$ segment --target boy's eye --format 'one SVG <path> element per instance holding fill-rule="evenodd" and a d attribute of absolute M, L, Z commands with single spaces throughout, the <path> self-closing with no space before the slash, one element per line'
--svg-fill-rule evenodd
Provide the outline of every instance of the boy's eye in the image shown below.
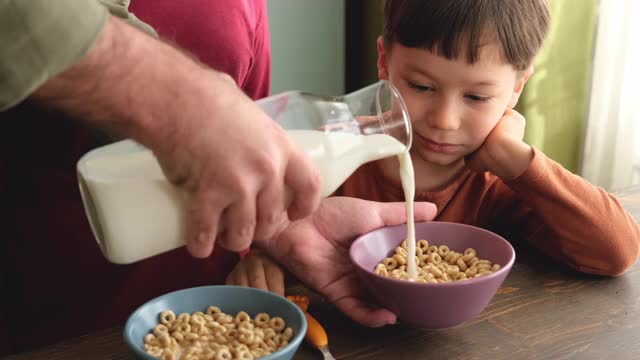
<path fill-rule="evenodd" d="M 489 97 L 477 96 L 479 95 L 466 94 L 468 95 L 464 95 L 469 99 L 473 101 L 484 102 L 485 102 L 489 100 Z"/>
<path fill-rule="evenodd" d="M 429 86 L 424 85 L 420 85 L 410 82 L 408 84 L 410 88 L 423 92 L 424 91 L 429 91 L 433 90 L 433 88 Z"/>

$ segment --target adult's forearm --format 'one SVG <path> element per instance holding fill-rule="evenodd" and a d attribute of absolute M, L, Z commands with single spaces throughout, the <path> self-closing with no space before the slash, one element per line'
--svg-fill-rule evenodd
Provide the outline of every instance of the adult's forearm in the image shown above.
<path fill-rule="evenodd" d="M 109 18 L 95 45 L 83 59 L 67 71 L 47 82 L 34 96 L 39 101 L 72 113 L 92 124 L 134 139 L 153 150 L 167 179 L 186 192 L 186 237 L 189 251 L 196 257 L 209 257 L 215 242 L 230 250 L 239 251 L 247 248 L 254 238 L 271 238 L 281 220 L 287 217 L 297 219 L 309 215 L 317 206 L 320 196 L 321 180 L 311 162 L 279 126 L 239 89 L 229 76 L 207 68 L 172 46 L 149 36 L 113 18 Z M 293 205 L 284 206 L 287 188 L 292 195 Z M 224 220 L 225 235 L 220 238 L 218 231 L 222 226 Z"/>
<path fill-rule="evenodd" d="M 227 90 L 236 91 L 234 83 L 227 76 L 205 68 L 181 51 L 134 28 L 114 17 L 110 17 L 91 50 L 76 64 L 64 72 L 48 81 L 33 94 L 33 99 L 49 106 L 69 112 L 95 126 L 105 128 L 125 136 L 133 138 L 150 147 L 166 138 L 169 133 L 176 131 L 175 122 L 181 121 L 178 110 L 197 106 L 205 99 L 220 101 Z"/>

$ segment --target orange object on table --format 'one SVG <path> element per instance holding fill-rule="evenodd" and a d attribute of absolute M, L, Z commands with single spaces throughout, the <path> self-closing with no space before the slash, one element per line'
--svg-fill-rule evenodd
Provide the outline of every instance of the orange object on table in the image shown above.
<path fill-rule="evenodd" d="M 328 337 L 326 331 L 318 321 L 307 312 L 310 300 L 306 295 L 291 295 L 286 298 L 295 303 L 304 313 L 307 320 L 307 331 L 305 335 L 305 340 L 310 344 L 322 352 L 325 360 L 336 360 L 331 354 L 328 347 Z"/>

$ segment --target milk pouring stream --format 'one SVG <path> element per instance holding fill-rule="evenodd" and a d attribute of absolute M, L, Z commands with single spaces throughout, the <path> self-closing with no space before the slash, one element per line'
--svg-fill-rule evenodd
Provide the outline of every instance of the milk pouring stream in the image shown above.
<path fill-rule="evenodd" d="M 123 264 L 130 263 L 168 251 L 184 245 L 185 223 L 185 194 L 166 179 L 156 159 L 150 150 L 130 140 L 124 140 L 91 151 L 81 158 L 77 165 L 79 185 L 88 218 L 95 237 L 105 257 L 111 262 Z M 411 130 L 407 112 L 397 90 L 388 82 L 380 82 L 341 98 L 330 98 L 295 92 L 288 92 L 258 101 L 259 105 L 285 129 L 289 137 L 304 150 L 322 175 L 322 197 L 330 195 L 361 165 L 370 161 L 405 153 L 411 143 Z"/>

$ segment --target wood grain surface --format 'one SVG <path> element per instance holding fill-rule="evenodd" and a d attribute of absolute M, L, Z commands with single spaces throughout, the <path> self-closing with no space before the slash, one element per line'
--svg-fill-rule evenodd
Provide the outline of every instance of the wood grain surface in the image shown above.
<path fill-rule="evenodd" d="M 303 287 L 295 286 L 288 288 L 289 293 L 305 293 L 313 296 L 309 310 L 325 327 L 329 336 L 330 348 L 336 359 L 363 360 L 386 359 L 410 360 L 421 359 L 531 359 L 581 359 L 640 359 L 640 261 L 636 263 L 628 273 L 621 277 L 612 279 L 581 274 L 549 261 L 546 257 L 528 248 L 517 248 L 518 259 L 508 277 L 481 316 L 465 324 L 450 329 L 434 331 L 411 328 L 400 324 L 379 329 L 364 328 L 350 321 L 332 306 Z M 122 338 L 122 328 L 114 328 L 66 341 L 60 344 L 7 358 L 12 360 L 133 359 Z M 636 218 L 640 220 L 640 187 L 632 187 L 616 194 L 622 203 Z M 323 359 L 319 352 L 303 344 L 295 357 L 296 360 Z"/>

